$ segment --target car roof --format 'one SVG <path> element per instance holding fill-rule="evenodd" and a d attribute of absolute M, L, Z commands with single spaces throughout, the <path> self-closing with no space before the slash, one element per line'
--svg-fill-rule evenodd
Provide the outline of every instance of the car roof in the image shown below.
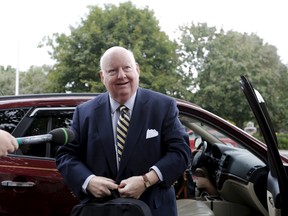
<path fill-rule="evenodd" d="M 22 106 L 20 107 L 42 106 L 62 106 L 60 105 L 67 106 L 72 105 L 79 104 L 95 97 L 101 94 L 102 93 L 45 93 L 41 94 L 27 94 L 21 95 L 1 96 L 0 99 L 0 106 L 2 109 L 9 108 L 17 107 Z M 192 105 L 192 106 L 200 108 L 198 105 L 181 99 L 174 98 L 177 102 L 179 105 L 186 106 Z"/>
<path fill-rule="evenodd" d="M 67 106 L 72 105 L 79 104 L 95 97 L 100 94 L 96 93 L 50 93 L 48 94 L 36 94 L 26 95 L 10 96 L 6 96 L 0 97 L 0 106 L 2 109 L 9 108 L 17 107 L 22 106 L 20 107 L 47 106 Z"/>

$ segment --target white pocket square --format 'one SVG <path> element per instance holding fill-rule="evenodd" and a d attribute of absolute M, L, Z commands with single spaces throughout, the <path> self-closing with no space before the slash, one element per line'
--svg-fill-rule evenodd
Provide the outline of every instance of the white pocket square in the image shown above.
<path fill-rule="evenodd" d="M 159 135 L 158 131 L 154 129 L 148 129 L 146 133 L 146 139 L 147 139 L 155 137 Z"/>

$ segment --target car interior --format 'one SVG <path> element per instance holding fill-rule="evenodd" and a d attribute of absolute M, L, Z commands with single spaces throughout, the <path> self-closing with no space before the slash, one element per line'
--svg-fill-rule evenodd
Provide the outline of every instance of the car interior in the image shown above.
<path fill-rule="evenodd" d="M 185 172 L 184 177 L 180 180 L 176 186 L 178 211 L 179 215 L 195 215 L 201 215 L 242 216 L 249 215 L 253 216 L 268 215 L 266 196 L 268 169 L 264 161 L 263 161 L 248 150 L 241 143 L 225 134 L 225 131 L 221 131 L 212 125 L 210 125 L 195 117 L 184 115 L 180 115 L 180 119 L 185 128 L 194 131 L 197 135 L 194 141 L 196 149 L 192 151 L 191 166 L 189 170 Z M 232 145 L 229 143 L 225 143 L 215 136 L 215 130 L 222 135 L 232 140 L 238 145 Z"/>

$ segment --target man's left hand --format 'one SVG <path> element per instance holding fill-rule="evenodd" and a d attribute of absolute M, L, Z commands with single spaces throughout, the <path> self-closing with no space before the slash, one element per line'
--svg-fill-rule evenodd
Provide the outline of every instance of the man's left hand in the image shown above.
<path fill-rule="evenodd" d="M 119 185 L 118 189 L 120 196 L 121 197 L 134 198 L 138 199 L 145 190 L 145 188 L 144 181 L 142 176 L 134 176 L 127 179 L 121 181 Z"/>

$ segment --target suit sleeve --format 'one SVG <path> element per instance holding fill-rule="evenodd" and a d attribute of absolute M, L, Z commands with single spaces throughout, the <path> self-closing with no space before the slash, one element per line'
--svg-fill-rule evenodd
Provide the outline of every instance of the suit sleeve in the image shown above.
<path fill-rule="evenodd" d="M 191 151 L 189 145 L 189 139 L 187 134 L 185 130 L 178 117 L 179 113 L 175 100 L 172 100 L 165 116 L 163 124 L 162 133 L 162 144 L 165 152 L 163 157 L 155 164 L 161 172 L 163 177 L 163 182 L 166 187 L 170 187 L 183 173 L 188 167 L 190 162 L 191 155 Z"/>
<path fill-rule="evenodd" d="M 59 171 L 64 178 L 65 182 L 73 192 L 75 195 L 79 196 L 82 192 L 82 186 L 87 177 L 93 174 L 82 161 L 81 156 L 85 149 L 80 145 L 79 136 L 79 110 L 77 107 L 73 116 L 73 121 L 72 128 L 75 134 L 75 140 L 72 142 L 63 146 L 59 147 L 56 156 L 56 164 Z"/>

